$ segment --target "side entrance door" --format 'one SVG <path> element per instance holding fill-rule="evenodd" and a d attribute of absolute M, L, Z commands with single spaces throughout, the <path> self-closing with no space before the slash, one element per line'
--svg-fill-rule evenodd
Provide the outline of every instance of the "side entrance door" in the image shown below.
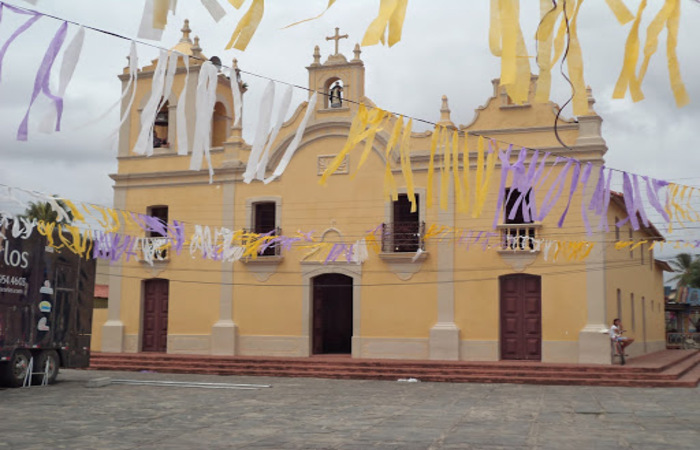
<path fill-rule="evenodd" d="M 144 308 L 142 334 L 142 352 L 166 352 L 167 348 L 168 312 L 169 284 L 168 280 L 158 279 L 144 281 Z"/>
<path fill-rule="evenodd" d="M 314 354 L 350 354 L 353 329 L 353 278 L 340 274 L 324 274 L 313 278 L 313 325 L 312 350 Z"/>
<path fill-rule="evenodd" d="M 500 328 L 501 360 L 522 360 L 541 361 L 542 334 L 541 323 L 541 277 L 533 275 L 520 274 L 500 276 Z"/>

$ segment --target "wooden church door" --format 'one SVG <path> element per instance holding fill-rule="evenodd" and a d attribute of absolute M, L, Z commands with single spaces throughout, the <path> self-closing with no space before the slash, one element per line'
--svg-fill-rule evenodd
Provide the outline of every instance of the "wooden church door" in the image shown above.
<path fill-rule="evenodd" d="M 166 352 L 167 348 L 168 312 L 169 290 L 169 284 L 168 280 L 158 279 L 144 281 L 144 300 L 142 336 L 142 352 Z"/>
<path fill-rule="evenodd" d="M 312 350 L 314 354 L 346 354 L 351 353 L 351 345 L 353 329 L 353 278 L 340 274 L 324 274 L 313 278 L 313 285 Z"/>
<path fill-rule="evenodd" d="M 541 361 L 542 338 L 541 319 L 541 277 L 533 275 L 521 274 L 500 276 L 500 334 L 501 360 L 524 360 Z"/>

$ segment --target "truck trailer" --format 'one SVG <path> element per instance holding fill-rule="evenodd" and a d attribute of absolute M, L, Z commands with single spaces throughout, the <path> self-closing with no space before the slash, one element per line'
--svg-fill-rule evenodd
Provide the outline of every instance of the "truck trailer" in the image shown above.
<path fill-rule="evenodd" d="M 82 257 L 64 248 L 49 245 L 47 238 L 34 230 L 28 238 L 13 230 L 11 222 L 0 230 L 0 384 L 22 387 L 32 362 L 35 384 L 46 372 L 49 384 L 55 382 L 60 368 L 83 368 L 89 366 L 92 317 L 96 265 L 94 259 Z M 60 242 L 56 231 L 54 242 Z"/>

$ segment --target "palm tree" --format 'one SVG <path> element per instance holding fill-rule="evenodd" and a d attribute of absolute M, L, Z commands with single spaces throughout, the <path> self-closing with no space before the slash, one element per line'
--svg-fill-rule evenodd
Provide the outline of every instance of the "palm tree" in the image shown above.
<path fill-rule="evenodd" d="M 678 274 L 668 281 L 677 281 L 677 287 L 700 287 L 700 257 L 692 255 L 688 253 L 679 253 L 671 260 L 669 262 L 672 267 Z"/>
<path fill-rule="evenodd" d="M 27 219 L 47 222 L 48 223 L 52 223 L 57 221 L 58 215 L 52 208 L 49 202 L 30 202 L 28 206 L 20 217 Z M 62 200 L 57 200 L 57 202 L 67 213 L 71 222 L 73 218 L 72 213 Z"/>

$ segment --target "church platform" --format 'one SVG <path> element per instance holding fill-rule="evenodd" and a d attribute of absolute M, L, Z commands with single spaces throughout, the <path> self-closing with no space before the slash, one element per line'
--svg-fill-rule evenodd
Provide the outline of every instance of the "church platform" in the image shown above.
<path fill-rule="evenodd" d="M 582 365 L 511 361 L 485 362 L 467 362 L 400 360 L 354 359 L 344 355 L 319 355 L 306 358 L 256 357 L 228 357 L 162 354 L 158 353 L 92 353 L 90 370 L 141 371 L 145 370 L 157 372 L 221 375 L 298 377 L 319 378 L 388 380 L 395 381 L 401 378 L 415 378 L 423 382 L 454 382 L 495 383 L 645 387 L 696 387 L 700 382 L 700 350 L 666 350 L 631 359 L 623 366 Z"/>

